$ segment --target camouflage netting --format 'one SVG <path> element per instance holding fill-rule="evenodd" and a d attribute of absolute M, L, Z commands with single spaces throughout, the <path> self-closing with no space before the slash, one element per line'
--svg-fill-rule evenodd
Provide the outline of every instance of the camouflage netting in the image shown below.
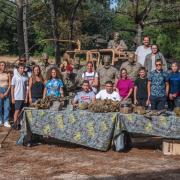
<path fill-rule="evenodd" d="M 96 100 L 96 101 L 89 104 L 88 109 L 89 111 L 94 112 L 117 112 L 119 111 L 120 103 L 119 101 L 107 100 Z"/>

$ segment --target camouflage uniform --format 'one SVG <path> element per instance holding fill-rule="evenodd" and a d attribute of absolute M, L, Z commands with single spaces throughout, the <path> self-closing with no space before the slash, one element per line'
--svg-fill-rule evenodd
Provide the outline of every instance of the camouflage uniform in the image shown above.
<path fill-rule="evenodd" d="M 86 70 L 86 66 L 83 66 L 77 71 L 75 77 L 76 75 L 75 79 L 76 85 L 78 89 L 80 89 L 82 85 L 83 80 L 82 75 Z"/>
<path fill-rule="evenodd" d="M 139 68 L 143 66 L 139 63 L 137 62 L 129 63 L 131 62 L 127 61 L 125 62 L 121 65 L 120 71 L 123 67 L 124 68 L 127 70 L 128 76 L 129 77 L 133 80 L 137 79 L 138 75 Z"/>
<path fill-rule="evenodd" d="M 118 73 L 119 74 L 117 69 L 112 66 L 106 67 L 102 66 L 104 67 L 99 67 L 101 68 L 97 69 L 98 75 L 99 73 L 100 85 L 100 89 L 104 89 L 105 85 L 106 82 L 109 81 L 113 81 L 111 82 L 115 83 L 115 79 L 119 78 L 118 77 Z"/>

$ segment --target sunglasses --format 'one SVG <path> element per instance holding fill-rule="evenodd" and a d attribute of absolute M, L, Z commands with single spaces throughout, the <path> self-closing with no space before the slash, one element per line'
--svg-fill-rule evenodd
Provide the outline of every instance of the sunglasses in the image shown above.
<path fill-rule="evenodd" d="M 156 64 L 156 66 L 162 66 L 162 64 Z"/>

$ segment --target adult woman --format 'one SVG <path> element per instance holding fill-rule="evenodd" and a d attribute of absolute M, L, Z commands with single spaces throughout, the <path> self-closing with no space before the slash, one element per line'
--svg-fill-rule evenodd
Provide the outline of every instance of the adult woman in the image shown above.
<path fill-rule="evenodd" d="M 61 75 L 58 69 L 54 67 L 53 67 L 48 70 L 46 80 L 48 81 L 46 81 L 44 90 L 43 97 L 48 96 L 63 97 L 64 97 L 63 84 L 62 80 L 61 79 Z"/>
<path fill-rule="evenodd" d="M 35 65 L 33 68 L 32 75 L 29 80 L 29 100 L 30 104 L 35 102 L 36 100 L 41 99 L 43 98 L 44 84 L 44 80 L 42 74 L 41 75 L 41 70 L 39 65 Z"/>
<path fill-rule="evenodd" d="M 88 80 L 89 82 L 89 83 L 91 90 L 93 90 L 94 93 L 97 93 L 98 81 L 98 73 L 96 73 L 93 69 L 93 63 L 89 61 L 88 63 L 87 61 L 87 69 L 82 75 L 82 79 L 84 80 Z"/>
<path fill-rule="evenodd" d="M 122 101 L 125 101 L 130 100 L 131 94 L 132 96 L 133 88 L 134 84 L 132 80 L 128 78 L 127 74 L 127 70 L 124 68 L 122 68 L 120 72 L 120 79 L 117 81 L 116 86 L 117 90 L 119 91 L 119 95 L 122 97 Z"/>
<path fill-rule="evenodd" d="M 10 105 L 10 99 L 9 95 L 11 84 L 11 79 L 10 74 L 5 71 L 6 63 L 2 61 L 0 63 L 0 125 L 2 125 L 3 123 L 3 117 L 4 117 L 4 126 L 6 127 L 10 127 L 10 125 L 8 121 L 9 121 Z M 2 109 L 3 111 L 3 105 L 4 107 L 4 116 L 3 114 Z"/>
<path fill-rule="evenodd" d="M 158 51 L 160 50 L 159 49 L 157 45 L 155 44 L 151 46 L 151 48 L 152 52 L 146 56 L 144 66 L 148 72 L 148 76 L 150 73 L 150 72 L 156 69 L 155 62 L 157 59 L 161 59 L 163 63 L 163 70 L 166 71 L 167 69 L 167 64 L 165 59 L 162 53 Z"/>

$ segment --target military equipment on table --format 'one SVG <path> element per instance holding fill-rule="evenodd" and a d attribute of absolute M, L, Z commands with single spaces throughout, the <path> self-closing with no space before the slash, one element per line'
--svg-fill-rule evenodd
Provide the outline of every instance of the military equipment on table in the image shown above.
<path fill-rule="evenodd" d="M 66 96 L 68 97 L 62 97 L 64 98 L 60 97 L 48 96 L 42 99 L 37 100 L 36 102 L 31 104 L 31 108 L 32 107 L 39 109 L 45 109 L 56 110 L 60 110 L 62 109 L 64 105 L 64 101 L 67 100 L 68 100 L 72 97 Z"/>
<path fill-rule="evenodd" d="M 127 114 L 132 113 L 132 106 L 129 104 L 121 104 L 120 107 L 120 112 L 124 114 Z"/>
<path fill-rule="evenodd" d="M 180 107 L 176 107 L 175 106 L 174 111 L 176 115 L 176 116 L 180 116 Z"/>
<path fill-rule="evenodd" d="M 89 111 L 94 112 L 118 112 L 119 110 L 120 103 L 119 101 L 115 101 L 107 99 L 108 100 L 96 100 L 96 101 L 89 104 L 88 109 Z"/>
<path fill-rule="evenodd" d="M 144 106 L 134 106 L 133 108 L 133 112 L 138 114 L 142 115 L 146 113 L 146 110 Z"/>
<path fill-rule="evenodd" d="M 81 111 L 82 110 L 88 109 L 88 106 L 89 104 L 85 102 L 83 103 L 79 103 L 78 107 Z"/>

